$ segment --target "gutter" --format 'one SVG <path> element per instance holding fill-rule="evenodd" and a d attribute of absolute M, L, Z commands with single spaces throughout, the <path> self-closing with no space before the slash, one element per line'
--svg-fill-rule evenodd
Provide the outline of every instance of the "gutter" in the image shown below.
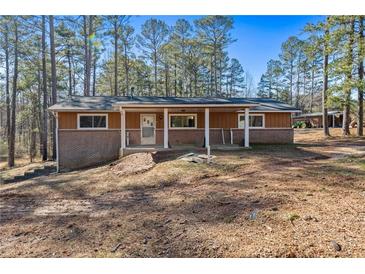
<path fill-rule="evenodd" d="M 213 107 L 250 107 L 261 106 L 258 104 L 141 104 L 135 103 L 137 104 L 132 103 L 126 104 L 121 103 L 120 103 L 113 104 L 113 107 L 129 107 L 140 108 L 155 107 L 153 108 L 159 107 L 164 108 L 185 107 L 198 107 L 202 108 Z"/>

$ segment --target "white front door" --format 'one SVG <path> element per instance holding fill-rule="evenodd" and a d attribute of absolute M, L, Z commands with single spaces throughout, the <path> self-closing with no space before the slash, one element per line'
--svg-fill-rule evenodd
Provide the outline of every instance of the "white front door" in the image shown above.
<path fill-rule="evenodd" d="M 155 137 L 156 119 L 156 115 L 154 114 L 141 114 L 141 144 L 144 145 L 151 144 L 155 144 Z"/>

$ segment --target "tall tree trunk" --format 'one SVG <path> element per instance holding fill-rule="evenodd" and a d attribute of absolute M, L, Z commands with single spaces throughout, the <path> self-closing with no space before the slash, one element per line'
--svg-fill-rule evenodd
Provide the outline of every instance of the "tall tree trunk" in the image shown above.
<path fill-rule="evenodd" d="M 71 57 L 71 53 L 69 48 L 67 51 L 68 70 L 68 78 L 69 82 L 68 93 L 69 96 L 72 96 L 72 72 Z"/>
<path fill-rule="evenodd" d="M 117 96 L 118 96 L 118 24 L 116 21 L 114 24 L 114 95 Z"/>
<path fill-rule="evenodd" d="M 42 137 L 43 139 L 42 130 L 43 132 L 42 117 L 42 85 L 41 68 L 41 64 L 38 65 L 37 78 L 37 83 L 38 81 L 37 90 L 37 97 L 36 101 L 37 103 L 37 111 L 38 117 L 37 122 L 37 126 L 39 134 L 39 152 L 42 157 L 42 146 L 43 142 Z"/>
<path fill-rule="evenodd" d="M 159 95 L 158 92 L 158 87 L 157 89 L 158 85 L 157 80 L 158 76 L 157 67 L 157 51 L 155 48 L 154 53 L 154 57 L 153 55 L 154 63 L 154 82 L 155 94 L 153 95 L 157 96 Z"/>
<path fill-rule="evenodd" d="M 87 80 L 88 76 L 88 52 L 89 54 L 88 47 L 88 40 L 87 21 L 87 16 L 83 16 L 83 26 L 84 52 L 84 96 L 89 96 L 89 89 Z"/>
<path fill-rule="evenodd" d="M 295 108 L 299 108 L 299 102 L 300 86 L 300 68 L 301 58 L 299 57 L 297 70 L 297 74 L 296 89 Z"/>
<path fill-rule="evenodd" d="M 214 71 L 213 64 L 213 55 L 211 55 L 210 58 L 210 96 L 213 96 L 213 92 L 214 82 L 213 83 L 214 74 L 213 69 Z"/>
<path fill-rule="evenodd" d="M 313 61 L 312 65 L 311 76 L 311 84 L 310 101 L 310 106 L 309 104 L 310 113 L 312 113 L 313 109 L 314 92 L 314 87 L 315 79 L 314 81 L 315 74 L 314 76 L 315 72 L 314 67 L 315 66 L 315 62 Z"/>
<path fill-rule="evenodd" d="M 33 100 L 31 101 L 33 114 L 31 117 L 30 136 L 29 154 L 30 158 L 30 162 L 32 162 L 36 155 L 36 116 L 37 110 L 36 103 L 37 105 L 37 100 Z"/>
<path fill-rule="evenodd" d="M 228 97 L 232 97 L 229 90 L 229 74 L 227 74 L 226 77 L 226 81 L 225 85 L 226 93 Z"/>
<path fill-rule="evenodd" d="M 222 96 L 222 56 L 220 56 L 219 61 L 219 96 Z"/>
<path fill-rule="evenodd" d="M 42 71 L 42 79 L 43 85 L 42 83 L 43 97 L 43 109 L 42 114 L 43 112 L 42 118 L 43 116 L 42 129 L 42 161 L 46 161 L 48 157 L 48 110 L 47 112 L 48 102 L 47 81 L 46 55 L 46 24 L 45 20 L 46 20 L 45 16 L 42 16 Z"/>
<path fill-rule="evenodd" d="M 232 97 L 233 89 L 233 81 L 234 83 L 233 74 L 233 70 L 231 69 L 230 77 L 229 90 L 230 97 Z"/>
<path fill-rule="evenodd" d="M 10 97 L 10 84 L 9 63 L 9 29 L 7 23 L 5 26 L 4 38 L 5 42 L 5 79 L 6 105 L 6 125 L 7 129 L 6 134 L 7 138 L 7 142 L 8 148 L 10 145 L 10 140 L 11 122 Z"/>
<path fill-rule="evenodd" d="M 88 45 L 87 52 L 88 50 L 87 57 L 87 73 L 86 77 L 87 87 L 87 94 L 90 95 L 91 85 L 91 73 L 92 55 L 92 43 L 91 36 L 93 33 L 93 16 L 89 16 L 89 20 L 88 33 Z"/>
<path fill-rule="evenodd" d="M 197 71 L 194 71 L 194 95 L 197 96 L 197 77 L 198 79 L 197 73 L 198 75 Z"/>
<path fill-rule="evenodd" d="M 328 52 L 328 42 L 327 40 L 329 35 L 329 31 L 327 28 L 325 31 L 324 44 L 323 55 L 324 53 L 323 72 L 323 79 L 322 100 L 322 119 L 323 133 L 325 136 L 329 136 L 328 119 L 327 99 L 328 85 L 328 57 L 329 59 Z"/>
<path fill-rule="evenodd" d="M 92 80 L 93 78 L 92 85 L 92 92 L 93 96 L 96 96 L 96 64 L 97 66 L 96 53 L 94 49 L 93 67 L 93 76 Z"/>
<path fill-rule="evenodd" d="M 349 85 L 348 90 L 345 91 L 345 98 L 343 114 L 343 124 L 342 129 L 343 131 L 341 135 L 346 136 L 350 135 L 350 110 L 351 96 L 351 92 L 352 88 L 351 88 L 353 60 L 353 51 L 354 39 L 355 25 L 355 21 L 353 17 L 351 17 L 350 22 L 350 26 L 348 44 L 348 50 L 346 58 L 347 66 L 348 70 L 346 74 L 346 79 Z"/>
<path fill-rule="evenodd" d="M 168 86 L 169 78 L 168 71 L 169 69 L 167 63 L 165 63 L 165 95 L 166 97 L 169 96 L 169 91 Z"/>
<path fill-rule="evenodd" d="M 124 58 L 125 72 L 125 76 L 126 90 L 126 94 L 124 95 L 128 95 L 129 93 L 129 61 L 128 56 L 127 47 L 125 44 L 124 49 Z"/>
<path fill-rule="evenodd" d="M 17 92 L 18 70 L 18 23 L 16 17 L 14 20 L 14 33 L 15 37 L 14 46 L 14 59 L 13 80 L 12 94 L 11 109 L 11 121 L 10 134 L 9 138 L 10 140 L 9 144 L 8 157 L 8 164 L 9 168 L 14 166 L 15 151 L 15 134 L 16 130 L 15 126 L 16 116 L 16 100 Z"/>
<path fill-rule="evenodd" d="M 213 54 L 214 58 L 214 88 L 215 96 L 217 96 L 218 89 L 217 72 L 217 60 L 216 45 L 214 45 L 214 56 Z"/>
<path fill-rule="evenodd" d="M 290 103 L 292 106 L 293 102 L 293 70 L 294 68 L 293 63 L 291 60 L 290 67 L 290 95 L 289 93 L 290 99 Z"/>
<path fill-rule="evenodd" d="M 76 94 L 76 76 L 75 63 L 73 56 L 71 56 L 72 72 L 72 76 L 73 90 L 73 94 Z"/>
<path fill-rule="evenodd" d="M 174 64 L 174 96 L 177 96 L 177 54 L 174 54 L 175 61 Z"/>
<path fill-rule="evenodd" d="M 364 101 L 364 57 L 364 24 L 364 16 L 359 16 L 359 37 L 358 58 L 358 75 L 360 84 L 358 90 L 358 108 L 357 135 L 359 136 L 363 136 L 363 117 L 364 113 L 363 109 Z"/>
<path fill-rule="evenodd" d="M 56 68 L 55 49 L 54 28 L 54 18 L 51 14 L 51 16 L 49 16 L 50 34 L 50 42 L 51 64 L 51 100 L 52 105 L 57 103 L 57 83 Z M 56 145 L 56 120 L 54 116 L 52 116 L 52 156 L 53 160 L 56 160 L 57 149 Z"/>

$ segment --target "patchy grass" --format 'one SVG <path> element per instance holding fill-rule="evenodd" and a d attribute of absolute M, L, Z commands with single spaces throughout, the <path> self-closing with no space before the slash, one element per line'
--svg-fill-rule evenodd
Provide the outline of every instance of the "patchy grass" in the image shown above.
<path fill-rule="evenodd" d="M 212 152 L 216 157 L 211 164 L 186 162 L 172 157 L 167 161 L 159 162 L 152 168 L 142 173 L 118 177 L 108 165 L 89 169 L 40 177 L 19 183 L 0 185 L 0 257 L 365 257 L 364 223 L 365 174 L 363 153 L 364 139 L 352 138 L 343 143 L 342 138 L 325 141 L 307 142 L 304 137 L 312 140 L 311 133 L 298 133 L 300 142 L 294 145 L 254 146 L 251 150 L 223 152 L 218 150 Z M 333 241 L 341 245 L 340 252 L 333 247 Z"/>
<path fill-rule="evenodd" d="M 15 159 L 15 168 L 21 167 L 25 167 L 31 164 L 29 160 L 29 157 L 21 157 Z M 4 171 L 12 169 L 15 169 L 13 168 L 9 168 L 7 164 L 7 158 L 4 157 L 0 162 L 0 171 L 4 172 Z M 41 161 L 41 159 L 39 158 L 35 158 L 37 159 L 34 159 L 33 163 L 40 163 Z"/>
<path fill-rule="evenodd" d="M 355 166 L 353 167 L 358 167 L 360 169 L 365 171 L 365 158 L 364 156 L 360 156 L 352 155 L 354 156 L 349 156 L 338 160 L 338 163 L 341 164 L 349 164 Z"/>

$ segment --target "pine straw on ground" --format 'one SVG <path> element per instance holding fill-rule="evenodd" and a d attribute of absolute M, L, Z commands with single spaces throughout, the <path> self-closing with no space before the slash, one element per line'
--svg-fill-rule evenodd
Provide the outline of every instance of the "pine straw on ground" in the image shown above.
<path fill-rule="evenodd" d="M 249 150 L 234 152 L 212 152 L 217 156 L 211 164 L 173 160 L 157 162 L 153 168 L 138 174 L 119 176 L 108 165 L 86 170 L 41 177 L 21 183 L 0 186 L 0 257 L 365 257 L 365 208 L 365 158 L 360 155 L 333 158 L 330 150 L 335 151 L 337 146 L 301 141 L 301 145 L 275 146 L 256 146 Z M 347 143 L 353 151 L 361 150 L 360 141 L 365 146 L 365 139 Z"/>

